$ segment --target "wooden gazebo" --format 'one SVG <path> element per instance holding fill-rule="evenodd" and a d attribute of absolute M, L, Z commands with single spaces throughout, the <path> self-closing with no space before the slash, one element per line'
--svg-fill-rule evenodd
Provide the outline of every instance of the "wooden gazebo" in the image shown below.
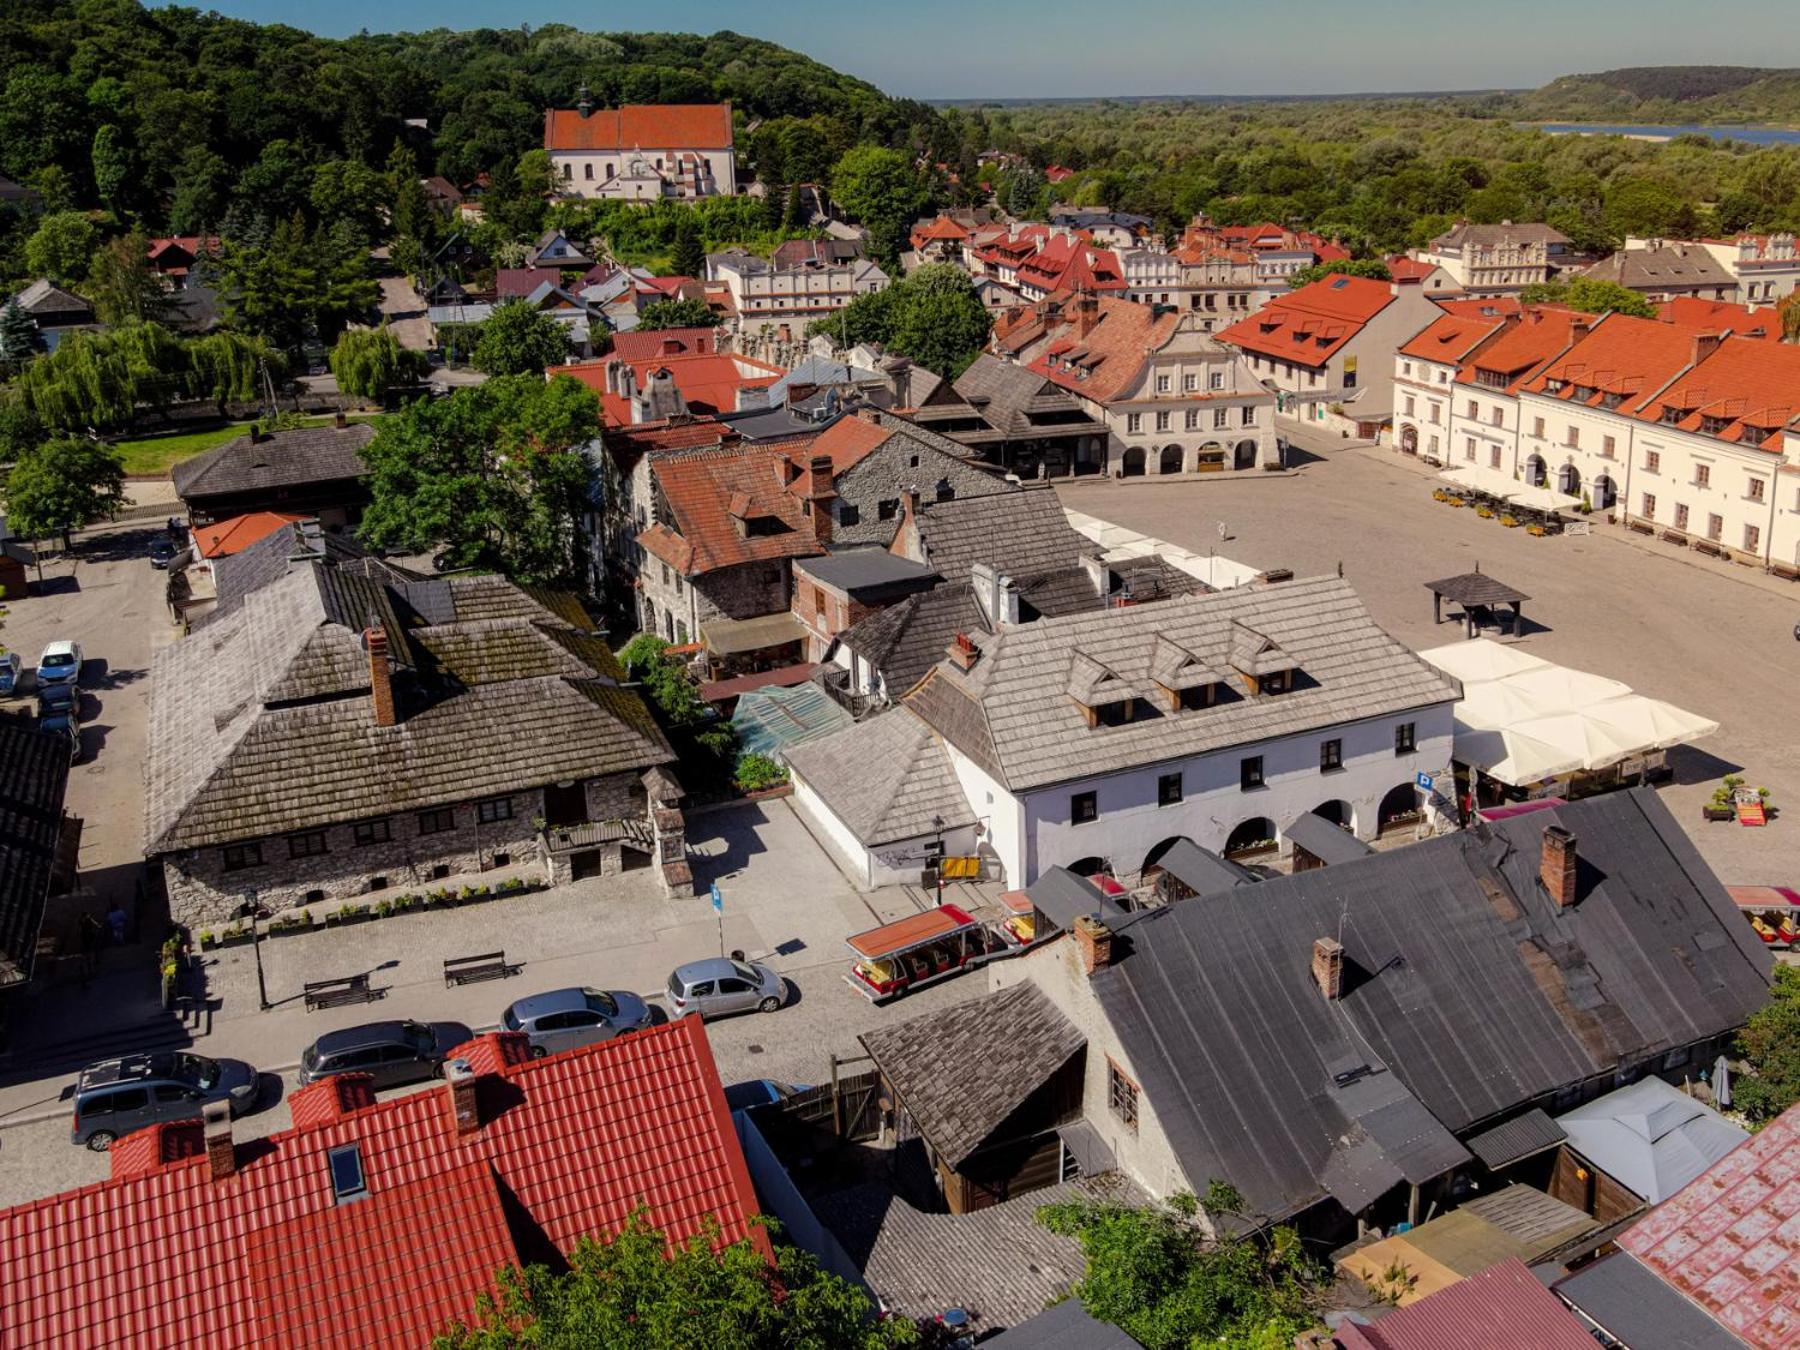
<path fill-rule="evenodd" d="M 1497 606 L 1510 605 L 1512 610 L 1511 635 L 1518 638 L 1522 631 L 1522 606 L 1529 596 L 1481 572 L 1477 563 L 1475 571 L 1425 583 L 1433 595 L 1434 624 L 1443 622 L 1442 605 L 1445 600 L 1461 606 L 1468 637 L 1472 639 L 1477 635 L 1478 615 L 1483 611 L 1492 614 Z"/>

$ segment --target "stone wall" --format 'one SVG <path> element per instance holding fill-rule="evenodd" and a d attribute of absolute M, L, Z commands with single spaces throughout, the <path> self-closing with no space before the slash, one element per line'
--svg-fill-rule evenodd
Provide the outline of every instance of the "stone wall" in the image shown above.
<path fill-rule="evenodd" d="M 923 501 L 936 499 L 940 484 L 947 484 L 952 496 L 982 496 L 1007 489 L 1004 480 L 973 467 L 960 458 L 940 450 L 909 430 L 892 437 L 834 481 L 838 496 L 833 508 L 833 542 L 838 545 L 868 543 L 887 545 L 897 529 L 901 496 L 908 488 L 917 488 Z M 883 500 L 894 503 L 893 515 L 883 521 L 879 508 Z"/>

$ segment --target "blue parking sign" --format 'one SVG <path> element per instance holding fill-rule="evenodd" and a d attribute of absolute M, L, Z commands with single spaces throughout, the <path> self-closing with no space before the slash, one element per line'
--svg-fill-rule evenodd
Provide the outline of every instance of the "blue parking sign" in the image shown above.
<path fill-rule="evenodd" d="M 1425 773 L 1421 772 L 1416 774 L 1416 786 L 1421 790 L 1429 792 L 1433 790 L 1434 786 L 1434 780 L 1432 776 Z"/>
<path fill-rule="evenodd" d="M 723 912 L 723 901 L 722 894 L 716 882 L 710 885 L 710 899 L 715 914 L 722 916 Z"/>

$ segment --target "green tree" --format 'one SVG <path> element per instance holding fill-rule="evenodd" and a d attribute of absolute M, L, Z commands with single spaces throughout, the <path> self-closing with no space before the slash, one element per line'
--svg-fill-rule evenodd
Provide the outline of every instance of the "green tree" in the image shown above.
<path fill-rule="evenodd" d="M 65 284 L 77 284 L 85 279 L 98 237 L 95 226 L 85 213 L 74 211 L 59 211 L 45 215 L 24 245 L 26 264 L 31 272 Z"/>
<path fill-rule="evenodd" d="M 1347 275 L 1384 281 L 1391 280 L 1391 272 L 1386 262 L 1379 258 L 1338 260 L 1310 266 L 1289 275 L 1288 282 L 1291 289 L 1297 289 L 1332 275 Z"/>
<path fill-rule="evenodd" d="M 722 322 L 721 316 L 712 311 L 704 300 L 695 298 L 655 301 L 646 306 L 639 316 L 638 331 L 654 331 L 671 328 L 692 327 L 714 327 Z"/>
<path fill-rule="evenodd" d="M 897 283 L 903 298 L 895 304 L 895 319 L 887 346 L 943 377 L 952 379 L 966 368 L 986 341 L 992 321 L 967 274 L 951 263 L 923 265 Z"/>
<path fill-rule="evenodd" d="M 309 193 L 309 201 L 320 222 L 328 226 L 347 221 L 363 239 L 376 239 L 382 231 L 382 209 L 387 201 L 387 184 L 380 173 L 357 160 L 331 160 L 314 167 Z"/>
<path fill-rule="evenodd" d="M 37 353 L 37 324 L 18 302 L 16 296 L 11 296 L 0 310 L 0 366 L 13 371 L 20 369 Z"/>
<path fill-rule="evenodd" d="M 568 358 L 568 337 L 566 328 L 552 316 L 536 309 L 524 300 L 513 300 L 497 306 L 483 324 L 471 361 L 479 371 L 498 376 L 532 373 L 539 374 L 548 366 L 565 362 Z"/>
<path fill-rule="evenodd" d="M 1733 1105 L 1755 1123 L 1766 1122 L 1800 1101 L 1800 968 L 1776 963 L 1767 1002 L 1750 1017 L 1736 1039 L 1736 1052 L 1748 1062 L 1749 1072 L 1737 1076 L 1732 1083 Z"/>
<path fill-rule="evenodd" d="M 579 382 L 527 374 L 498 377 L 437 400 L 420 400 L 383 421 L 364 453 L 372 498 L 360 531 L 374 545 L 416 553 L 442 548 L 458 566 L 488 566 L 522 581 L 552 583 L 570 578 L 577 515 L 586 505 L 591 471 L 581 447 L 599 435 L 598 397 Z"/>
<path fill-rule="evenodd" d="M 640 1209 L 615 1234 L 580 1240 L 564 1273 L 539 1265 L 499 1272 L 497 1297 L 480 1295 L 474 1326 L 453 1325 L 434 1342 L 438 1350 L 498 1350 L 527 1346 L 603 1346 L 610 1350 L 881 1350 L 918 1345 L 918 1329 L 907 1319 L 877 1320 L 872 1302 L 860 1288 L 822 1269 L 810 1253 L 786 1244 L 777 1247 L 773 1264 L 748 1238 L 720 1246 L 716 1223 L 673 1248 Z"/>
<path fill-rule="evenodd" d="M 328 363 L 341 391 L 366 399 L 382 401 L 392 389 L 415 382 L 421 373 L 421 355 L 404 349 L 385 323 L 377 329 L 345 329 L 330 354 Z"/>
<path fill-rule="evenodd" d="M 1607 189 L 1604 210 L 1604 221 L 1609 231 L 1616 236 L 1662 236 L 1672 231 L 1683 208 L 1688 206 L 1681 193 L 1666 183 L 1648 179 L 1634 178 L 1621 181 Z"/>
<path fill-rule="evenodd" d="M 784 233 L 798 232 L 806 227 L 808 220 L 804 202 L 801 183 L 793 183 L 786 192 L 779 225 L 779 229 Z"/>
<path fill-rule="evenodd" d="M 930 205 L 929 190 L 907 153 L 876 145 L 859 145 L 846 152 L 835 164 L 831 178 L 831 195 L 840 207 L 869 230 L 872 253 L 888 262 L 894 262 L 905 247 L 911 223 Z"/>
<path fill-rule="evenodd" d="M 265 371 L 272 379 L 280 375 L 282 363 L 279 355 L 263 340 L 231 331 L 218 331 L 189 341 L 184 345 L 187 364 L 187 391 L 191 397 L 215 401 L 221 419 L 226 415 L 228 402 L 248 402 L 261 395 Z"/>
<path fill-rule="evenodd" d="M 9 525 L 22 536 L 38 538 L 60 535 L 66 549 L 70 532 L 110 515 L 124 503 L 122 458 L 115 449 L 96 441 L 66 437 L 44 443 L 21 454 L 5 481 L 5 502 Z"/>
<path fill-rule="evenodd" d="M 1615 312 L 1639 318 L 1655 318 L 1657 307 L 1642 295 L 1615 282 L 1589 277 L 1576 277 L 1562 289 L 1560 302 L 1571 309 L 1592 314 Z M 1535 292 L 1536 288 L 1528 286 L 1527 291 Z"/>
<path fill-rule="evenodd" d="M 200 234 L 217 226 L 224 216 L 230 195 L 231 167 L 224 158 L 204 145 L 191 145 L 184 151 L 175 169 L 173 195 L 169 210 L 169 227 L 177 234 Z"/>
<path fill-rule="evenodd" d="M 352 320 L 361 317 L 374 307 L 379 295 L 365 252 L 352 227 L 341 221 L 331 231 L 321 227 L 308 232 L 304 218 L 298 214 L 276 226 L 265 245 L 227 241 L 220 262 L 221 292 L 227 314 L 240 327 L 286 350 L 298 349 L 310 336 L 329 342 Z"/>
<path fill-rule="evenodd" d="M 116 215 L 121 214 L 130 197 L 135 180 L 133 156 L 124 134 L 116 124 L 105 123 L 95 131 L 91 148 L 91 160 L 97 190 L 102 203 Z"/>
<path fill-rule="evenodd" d="M 1187 1194 L 1165 1205 L 1140 1209 L 1077 1201 L 1041 1207 L 1036 1218 L 1048 1230 L 1077 1239 L 1085 1257 L 1085 1273 L 1071 1291 L 1094 1318 L 1117 1326 L 1149 1350 L 1184 1350 L 1189 1346 L 1281 1347 L 1314 1323 L 1319 1279 L 1292 1228 L 1276 1228 L 1268 1238 L 1208 1237 L 1192 1222 L 1199 1205 Z M 1235 1213 L 1243 1203 L 1230 1188 L 1214 1183 L 1206 1205 L 1211 1214 Z"/>
<path fill-rule="evenodd" d="M 169 298 L 161 280 L 150 268 L 148 260 L 148 238 L 140 228 L 110 241 L 97 252 L 90 266 L 85 292 L 94 303 L 98 318 L 110 325 L 161 319 L 168 309 Z"/>
<path fill-rule="evenodd" d="M 672 275 L 701 279 L 705 277 L 706 264 L 705 249 L 698 224 L 691 213 L 684 213 L 677 224 L 671 263 Z"/>

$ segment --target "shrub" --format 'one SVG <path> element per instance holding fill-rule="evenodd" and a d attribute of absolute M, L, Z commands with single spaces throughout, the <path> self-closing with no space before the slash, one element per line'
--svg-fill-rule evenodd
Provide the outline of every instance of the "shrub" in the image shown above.
<path fill-rule="evenodd" d="M 746 793 L 755 792 L 787 782 L 789 775 L 786 767 L 762 753 L 750 752 L 739 756 L 736 762 L 734 781 L 739 790 Z"/>

